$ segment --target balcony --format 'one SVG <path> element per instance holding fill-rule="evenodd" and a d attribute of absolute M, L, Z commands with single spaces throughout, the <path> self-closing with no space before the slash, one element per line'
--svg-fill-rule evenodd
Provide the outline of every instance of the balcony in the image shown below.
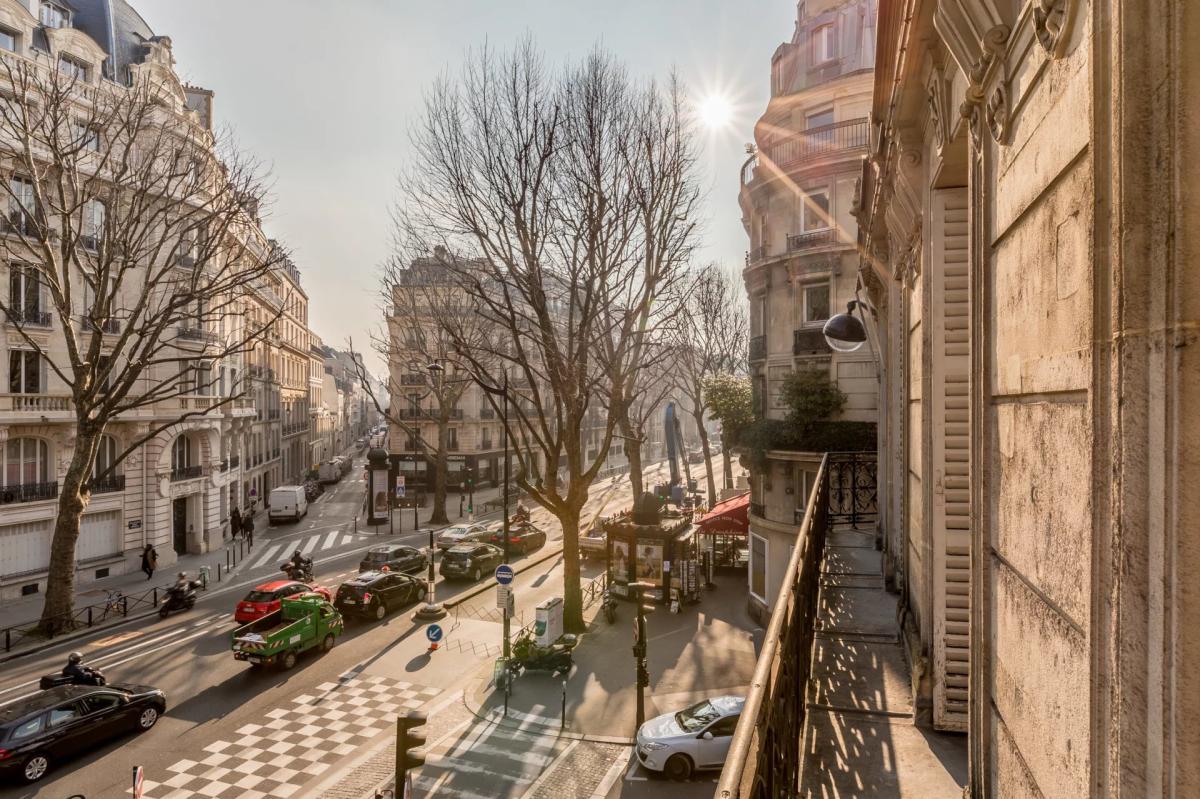
<path fill-rule="evenodd" d="M 490 407 L 483 407 L 479 413 L 479 418 L 482 420 L 492 420 L 496 418 L 496 413 L 494 409 Z"/>
<path fill-rule="evenodd" d="M 61 418 L 65 418 L 73 413 L 73 401 L 69 395 L 32 394 L 17 393 L 13 394 L 0 395 L 0 412 L 34 413 L 48 416 L 53 414 Z"/>
<path fill-rule="evenodd" d="M 203 477 L 203 466 L 198 465 L 174 468 L 171 470 L 170 477 L 171 482 L 177 482 Z"/>
<path fill-rule="evenodd" d="M 793 342 L 793 355 L 826 355 L 832 352 L 826 340 L 821 327 L 794 329 Z"/>
<path fill-rule="evenodd" d="M 750 514 L 757 517 L 765 519 L 766 517 L 765 504 L 761 502 L 750 502 Z"/>
<path fill-rule="evenodd" d="M 208 337 L 208 333 L 201 328 L 182 327 L 178 328 L 177 338 L 186 341 L 197 341 L 204 342 Z"/>
<path fill-rule="evenodd" d="M 43 482 L 41 483 L 27 483 L 0 487 L 0 504 L 20 503 L 37 501 L 52 500 L 57 498 L 58 482 Z"/>
<path fill-rule="evenodd" d="M 768 254 L 768 249 L 767 245 L 760 245 L 760 246 L 753 248 L 747 252 L 745 260 L 747 267 L 765 259 Z"/>
<path fill-rule="evenodd" d="M 758 162 L 751 162 L 757 167 L 763 158 L 773 166 L 772 171 L 789 172 L 809 163 L 823 158 L 866 149 L 869 143 L 870 129 L 868 118 L 858 118 L 806 130 L 763 144 Z M 743 185 L 749 185 L 760 172 L 757 168 L 743 169 L 742 178 Z"/>
<path fill-rule="evenodd" d="M 16 323 L 26 328 L 51 328 L 53 318 L 51 312 L 31 309 L 9 309 L 7 313 L 9 321 Z"/>
<path fill-rule="evenodd" d="M 91 490 L 92 494 L 113 493 L 124 491 L 125 487 L 125 476 L 111 474 L 103 478 L 96 480 L 91 483 Z"/>
<path fill-rule="evenodd" d="M 277 448 L 272 451 L 271 460 L 279 459 L 281 450 Z"/>
<path fill-rule="evenodd" d="M 233 455 L 228 459 L 229 469 L 237 469 L 240 464 L 240 455 Z"/>
<path fill-rule="evenodd" d="M 787 249 L 789 253 L 801 251 L 823 246 L 839 243 L 836 229 L 831 227 L 795 234 L 790 234 L 787 238 Z"/>
<path fill-rule="evenodd" d="M 820 669 L 829 670 L 829 664 L 814 658 L 815 623 L 820 609 L 819 595 L 827 532 L 832 529 L 851 530 L 861 524 L 866 529 L 876 517 L 876 457 L 874 452 L 856 453 L 829 453 L 824 456 L 787 566 L 763 641 L 758 662 L 718 785 L 716 796 L 731 799 L 803 795 L 800 782 L 802 770 L 806 781 L 820 785 L 820 776 L 813 772 L 832 768 L 816 756 L 805 766 L 805 725 L 809 709 L 806 702 L 814 661 Z"/>
<path fill-rule="evenodd" d="M 418 373 L 407 373 L 400 376 L 400 385 L 405 386 L 424 386 L 426 382 L 425 375 Z"/>
<path fill-rule="evenodd" d="M 91 330 L 98 329 L 103 333 L 109 335 L 115 335 L 120 333 L 121 328 L 121 324 L 120 320 L 111 318 L 98 321 L 93 320 L 90 316 L 85 314 L 80 316 L 80 325 L 83 330 Z"/>
<path fill-rule="evenodd" d="M 749 344 L 749 349 L 748 356 L 750 361 L 760 361 L 765 359 L 766 355 L 766 335 L 759 335 L 751 338 Z"/>
<path fill-rule="evenodd" d="M 270 409 L 267 413 L 268 420 L 278 420 L 280 417 L 280 409 Z"/>

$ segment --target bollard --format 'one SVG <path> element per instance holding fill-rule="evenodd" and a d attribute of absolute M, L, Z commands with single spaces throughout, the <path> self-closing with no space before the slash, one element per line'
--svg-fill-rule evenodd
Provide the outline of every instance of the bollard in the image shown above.
<path fill-rule="evenodd" d="M 567 682 L 563 679 L 562 686 L 562 695 L 561 718 L 560 729 L 565 729 L 566 699 L 566 688 Z"/>
<path fill-rule="evenodd" d="M 222 576 L 222 565 L 218 561 L 217 568 L 217 583 L 221 582 Z"/>
<path fill-rule="evenodd" d="M 354 532 L 357 536 L 358 531 L 357 527 L 358 523 L 358 517 L 359 516 L 355 515 L 354 520 Z"/>
<path fill-rule="evenodd" d="M 90 628 L 93 624 L 92 611 L 92 607 L 88 605 L 87 612 L 87 626 Z"/>
<path fill-rule="evenodd" d="M 157 587 L 155 587 L 152 594 L 153 600 L 153 604 L 156 608 L 159 604 L 158 602 Z"/>

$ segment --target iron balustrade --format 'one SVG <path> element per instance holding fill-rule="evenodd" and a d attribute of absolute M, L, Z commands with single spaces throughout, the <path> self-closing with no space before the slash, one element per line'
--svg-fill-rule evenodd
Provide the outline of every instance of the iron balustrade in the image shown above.
<path fill-rule="evenodd" d="M 119 492 L 125 489 L 125 475 L 111 475 L 111 474 L 91 483 L 91 492 L 94 494 Z"/>
<path fill-rule="evenodd" d="M 495 410 L 489 407 L 480 409 L 479 418 L 482 420 L 492 420 L 496 418 L 496 414 Z"/>
<path fill-rule="evenodd" d="M 10 321 L 14 322 L 26 327 L 31 327 L 48 328 L 52 326 L 52 316 L 50 312 L 33 309 L 12 308 L 7 311 L 7 315 Z"/>
<path fill-rule="evenodd" d="M 172 482 L 195 479 L 203 476 L 203 467 L 199 465 L 193 465 L 195 466 L 178 467 L 171 470 L 170 478 Z"/>
<path fill-rule="evenodd" d="M 768 246 L 764 244 L 754 248 L 748 251 L 746 257 L 746 264 L 749 265 L 753 264 L 765 259 L 768 255 Z"/>
<path fill-rule="evenodd" d="M 827 354 L 832 351 L 824 335 L 822 327 L 810 327 L 812 328 L 795 329 L 793 340 L 793 355 Z"/>
<path fill-rule="evenodd" d="M 868 453 L 826 453 L 818 471 L 764 639 L 758 662 L 715 794 L 720 799 L 770 799 L 797 796 L 804 752 L 803 743 L 807 689 L 810 675 L 821 566 L 827 532 L 834 522 L 872 522 L 876 514 L 876 454 Z"/>
<path fill-rule="evenodd" d="M 787 248 L 789 252 L 793 252 L 838 243 L 836 228 L 829 227 L 795 234 L 789 234 L 787 238 Z"/>
<path fill-rule="evenodd" d="M 8 504 L 16 502 L 27 502 L 57 499 L 58 485 L 57 481 L 47 482 L 25 483 L 0 487 L 0 504 Z"/>
<path fill-rule="evenodd" d="M 766 517 L 765 504 L 760 502 L 750 502 L 750 514 L 765 519 Z"/>
<path fill-rule="evenodd" d="M 207 335 L 203 329 L 198 328 L 180 327 L 178 330 L 178 338 L 190 341 L 203 341 Z"/>
<path fill-rule="evenodd" d="M 235 469 L 239 467 L 240 463 L 240 455 L 234 455 L 228 459 L 229 467 Z"/>
<path fill-rule="evenodd" d="M 867 118 L 857 118 L 810 129 L 793 134 L 767 144 L 763 149 L 767 158 L 779 169 L 785 171 L 804 163 L 826 156 L 868 148 L 870 129 Z"/>

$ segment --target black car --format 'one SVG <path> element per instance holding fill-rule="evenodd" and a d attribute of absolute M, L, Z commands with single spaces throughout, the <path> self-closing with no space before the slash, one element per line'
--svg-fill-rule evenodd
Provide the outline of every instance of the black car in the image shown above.
<path fill-rule="evenodd" d="M 356 615 L 381 620 L 391 611 L 404 605 L 423 600 L 426 595 L 425 582 L 409 575 L 393 572 L 367 571 L 340 585 L 333 604 L 343 615 Z"/>
<path fill-rule="evenodd" d="M 385 565 L 389 571 L 410 574 L 418 573 L 427 568 L 428 563 L 426 555 L 422 552 L 412 547 L 403 545 L 385 545 L 369 548 L 359 566 L 360 572 L 381 570 Z"/>
<path fill-rule="evenodd" d="M 546 532 L 530 524 L 526 524 L 510 525 L 508 541 L 510 554 L 515 553 L 526 554 L 545 545 L 547 541 Z M 490 537 L 491 543 L 503 551 L 504 541 L 503 529 L 493 531 Z"/>
<path fill-rule="evenodd" d="M 57 763 L 93 749 L 99 744 L 129 732 L 150 730 L 165 711 L 166 701 L 162 691 L 148 686 L 123 684 L 111 684 L 103 687 L 70 685 L 52 688 L 15 703 L 0 707 L 0 774 L 28 783 L 37 782 Z"/>
<path fill-rule="evenodd" d="M 466 543 L 453 546 L 443 554 L 439 573 L 448 579 L 460 578 L 478 581 L 483 575 L 492 573 L 503 561 L 503 554 L 500 549 L 489 544 L 477 543 Z"/>

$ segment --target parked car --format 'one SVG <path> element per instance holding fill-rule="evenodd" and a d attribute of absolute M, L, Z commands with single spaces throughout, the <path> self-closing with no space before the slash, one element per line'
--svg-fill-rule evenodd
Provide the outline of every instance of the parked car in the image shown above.
<path fill-rule="evenodd" d="M 744 697 L 728 696 L 711 697 L 678 712 L 665 714 L 648 720 L 639 728 L 636 738 L 636 755 L 643 766 L 651 771 L 660 772 L 673 779 L 681 780 L 689 778 L 694 770 L 719 768 L 723 766 L 745 701 Z"/>
<path fill-rule="evenodd" d="M 425 553 L 410 546 L 393 544 L 379 546 L 370 548 L 365 554 L 359 565 L 359 572 L 377 571 L 386 566 L 389 571 L 410 574 L 418 573 L 427 568 L 428 560 Z"/>
<path fill-rule="evenodd" d="M 339 585 L 334 604 L 339 611 L 346 615 L 356 615 L 381 620 L 391 611 L 408 604 L 424 600 L 426 593 L 425 582 L 410 575 L 393 572 L 367 571 Z"/>
<path fill-rule="evenodd" d="M 464 543 L 452 547 L 443 554 L 439 572 L 445 579 L 469 579 L 477 582 L 483 575 L 492 573 L 503 561 L 503 554 L 500 549 L 489 544 L 477 543 Z"/>
<path fill-rule="evenodd" d="M 547 537 L 544 531 L 528 523 L 519 525 L 510 525 L 509 534 L 509 553 L 518 552 L 523 555 L 546 544 Z M 491 531 L 489 541 L 503 552 L 504 538 L 502 523 L 498 523 L 499 529 Z"/>
<path fill-rule="evenodd" d="M 458 544 L 468 542 L 478 542 L 487 541 L 490 535 L 485 524 L 477 523 L 470 524 L 458 524 L 444 529 L 437 538 L 437 547 L 442 550 L 447 550 Z"/>
<path fill-rule="evenodd" d="M 124 684 L 111 684 L 102 687 L 70 685 L 52 688 L 0 708 L 0 774 L 31 783 L 38 781 L 56 764 L 65 762 L 73 756 L 86 753 L 107 741 L 128 732 L 150 730 L 167 708 L 163 691 L 148 686 Z"/>
<path fill-rule="evenodd" d="M 278 486 L 270 491 L 268 502 L 268 518 L 270 525 L 283 520 L 299 521 L 307 514 L 308 506 L 308 498 L 304 487 L 298 485 Z"/>
<path fill-rule="evenodd" d="M 237 623 L 244 624 L 258 619 L 279 609 L 282 599 L 306 593 L 315 593 L 320 595 L 328 602 L 331 598 L 330 591 L 326 588 L 292 580 L 275 580 L 257 586 L 236 606 L 234 618 Z"/>
<path fill-rule="evenodd" d="M 286 671 L 294 666 L 299 654 L 319 646 L 322 652 L 328 652 L 344 629 L 343 616 L 325 599 L 314 592 L 284 599 L 279 609 L 233 631 L 231 646 L 235 659 L 249 662 L 253 668 L 275 664 Z"/>

